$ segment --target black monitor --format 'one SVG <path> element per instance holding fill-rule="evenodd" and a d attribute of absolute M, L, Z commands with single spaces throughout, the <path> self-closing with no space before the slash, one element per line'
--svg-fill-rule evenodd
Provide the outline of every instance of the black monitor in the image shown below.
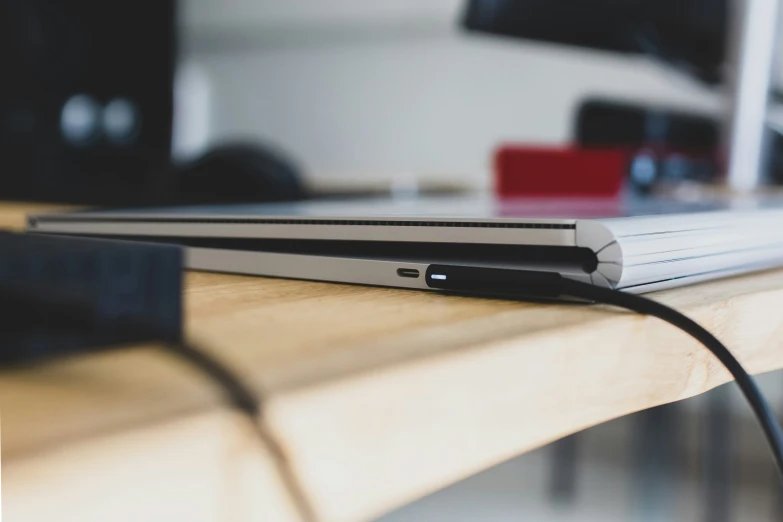
<path fill-rule="evenodd" d="M 469 30 L 499 35 L 617 52 L 650 55 L 686 70 L 707 83 L 721 82 L 727 47 L 729 10 L 728 0 L 469 0 L 464 19 L 464 26 Z"/>

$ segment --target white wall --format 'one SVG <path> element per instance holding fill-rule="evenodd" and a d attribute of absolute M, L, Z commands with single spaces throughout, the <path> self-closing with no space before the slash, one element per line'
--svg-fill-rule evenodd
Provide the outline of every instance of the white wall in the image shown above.
<path fill-rule="evenodd" d="M 186 6 L 184 21 L 189 44 L 187 59 L 202 66 L 211 80 L 214 98 L 212 138 L 217 141 L 238 136 L 258 136 L 280 145 L 302 161 L 313 180 L 320 182 L 387 182 L 398 174 L 414 173 L 423 179 L 458 181 L 486 187 L 489 153 L 502 141 L 562 143 L 570 138 L 574 108 L 582 97 L 600 95 L 661 102 L 700 111 L 716 111 L 722 106 L 719 97 L 673 72 L 644 60 L 579 50 L 462 34 L 455 28 L 461 3 L 454 0 L 282 0 L 213 2 L 209 0 L 191 0 Z"/>

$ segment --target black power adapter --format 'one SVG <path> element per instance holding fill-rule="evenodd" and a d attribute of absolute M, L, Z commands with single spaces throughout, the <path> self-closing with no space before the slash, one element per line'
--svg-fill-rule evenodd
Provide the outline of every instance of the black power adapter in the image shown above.
<path fill-rule="evenodd" d="M 96 239 L 23 234 L 0 233 L 0 366 L 38 361 L 50 358 L 70 355 L 107 346 L 158 340 L 179 341 L 182 333 L 182 249 L 176 246 Z M 144 326 L 131 323 L 141 319 Z"/>

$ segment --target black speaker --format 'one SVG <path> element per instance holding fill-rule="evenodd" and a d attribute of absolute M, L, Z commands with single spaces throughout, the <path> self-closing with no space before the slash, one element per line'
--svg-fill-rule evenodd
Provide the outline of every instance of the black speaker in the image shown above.
<path fill-rule="evenodd" d="M 0 0 L 0 199 L 19 199 L 94 204 L 132 204 L 143 202 L 158 180 L 154 178 L 169 165 L 172 135 L 173 103 L 173 81 L 176 57 L 176 6 L 174 0 Z"/>

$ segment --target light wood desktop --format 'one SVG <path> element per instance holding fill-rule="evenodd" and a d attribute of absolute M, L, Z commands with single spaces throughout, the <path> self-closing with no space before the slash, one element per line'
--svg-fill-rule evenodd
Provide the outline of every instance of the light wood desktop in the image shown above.
<path fill-rule="evenodd" d="M 202 273 L 186 274 L 187 333 L 253 384 L 265 400 L 264 428 L 281 444 L 282 457 L 261 443 L 251 423 L 227 407 L 219 390 L 186 364 L 151 346 L 118 350 L 0 374 L 0 406 L 2 410 L 3 509 L 8 521 L 173 521 L 301 520 L 280 470 L 288 465 L 320 521 L 364 522 L 472 474 L 567 435 L 626 414 L 699 394 L 727 381 L 728 375 L 706 350 L 680 332 L 656 320 L 599 306 L 549 305 L 437 295 L 431 293 Z M 753 373 L 783 368 L 783 271 L 773 271 L 660 293 L 653 297 L 684 311 L 721 337 Z M 24 205 L 0 205 L 0 226 L 20 228 L 24 212 L 42 210 Z"/>

